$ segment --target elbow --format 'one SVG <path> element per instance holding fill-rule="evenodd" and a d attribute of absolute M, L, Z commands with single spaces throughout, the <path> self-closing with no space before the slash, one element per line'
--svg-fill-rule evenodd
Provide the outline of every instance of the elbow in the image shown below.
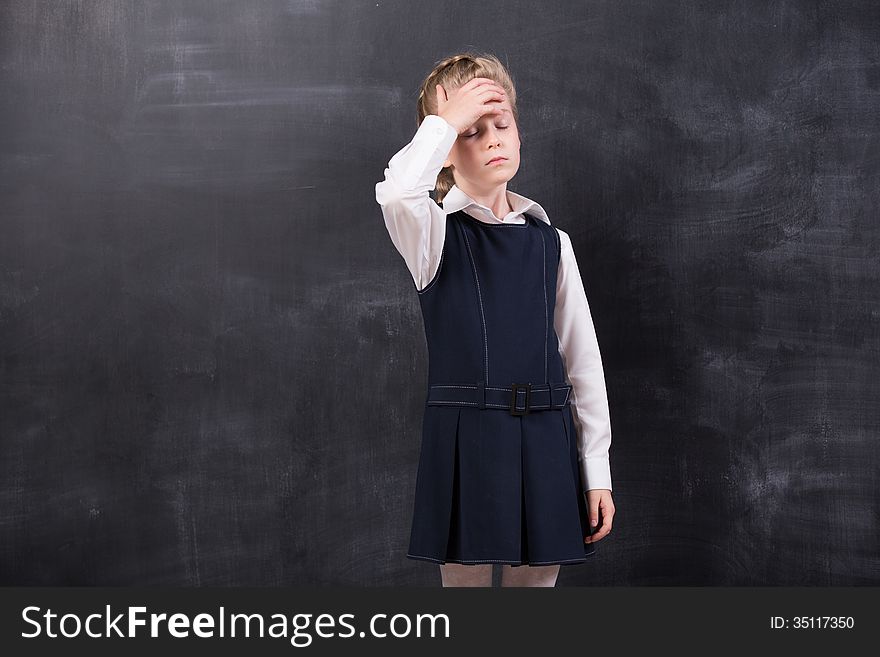
<path fill-rule="evenodd" d="M 384 208 L 392 209 L 400 207 L 406 199 L 406 193 L 402 190 L 390 180 L 387 179 L 377 183 L 375 187 L 376 200 L 378 204 Z"/>
<path fill-rule="evenodd" d="M 378 204 L 383 207 L 388 207 L 394 204 L 395 200 L 399 200 L 399 195 L 394 187 L 388 179 L 376 183 L 375 188 L 375 196 Z"/>
<path fill-rule="evenodd" d="M 417 206 L 424 203 L 430 199 L 428 192 L 421 190 L 405 190 L 387 181 L 377 183 L 375 191 L 377 203 L 384 208 L 394 209 Z"/>

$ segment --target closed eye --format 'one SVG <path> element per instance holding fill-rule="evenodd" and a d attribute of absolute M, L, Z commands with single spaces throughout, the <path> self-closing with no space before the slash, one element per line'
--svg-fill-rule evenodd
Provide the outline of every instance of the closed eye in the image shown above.
<path fill-rule="evenodd" d="M 467 138 L 475 136 L 479 131 L 470 134 L 462 135 L 463 137 L 467 137 Z M 497 126 L 497 128 L 501 130 L 505 130 L 509 128 L 509 126 Z"/>

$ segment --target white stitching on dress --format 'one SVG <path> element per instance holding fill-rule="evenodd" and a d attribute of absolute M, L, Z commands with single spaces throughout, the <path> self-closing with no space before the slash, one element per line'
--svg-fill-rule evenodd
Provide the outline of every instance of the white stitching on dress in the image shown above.
<path fill-rule="evenodd" d="M 548 336 L 548 325 L 549 317 L 547 294 L 547 279 L 546 256 L 546 242 L 544 237 L 543 230 L 538 227 L 542 242 L 543 270 L 544 283 L 543 286 L 545 310 L 545 338 L 544 343 L 545 365 L 545 381 L 549 381 L 549 364 L 547 344 Z"/>
<path fill-rule="evenodd" d="M 479 402 L 458 401 L 450 400 L 432 400 L 426 404 L 430 406 L 451 405 L 465 405 L 477 407 L 480 405 Z M 507 404 L 502 405 L 487 402 L 484 406 L 503 409 L 508 409 L 511 407 Z M 529 409 L 536 410 L 548 409 L 552 406 L 530 404 Z M 516 409 L 521 410 L 518 404 Z"/>
<path fill-rule="evenodd" d="M 460 560 L 450 559 L 442 560 L 432 557 L 407 553 L 408 557 L 423 559 L 442 564 L 447 562 L 463 564 L 500 563 L 506 563 L 514 565 L 539 565 L 554 564 L 577 563 L 586 561 L 586 553 L 584 558 L 576 558 L 567 560 L 533 561 L 524 562 L 520 560 L 512 559 L 467 560 Z"/>
<path fill-rule="evenodd" d="M 462 228 L 461 232 L 465 239 L 466 244 L 474 275 L 477 289 L 480 308 L 482 327 L 483 325 L 484 345 L 484 374 L 486 384 L 489 384 L 488 375 L 489 369 L 487 332 L 484 314 L 484 310 L 479 281 L 474 258 L 466 231 Z"/>
<path fill-rule="evenodd" d="M 436 384 L 430 384 L 430 387 L 435 388 L 452 388 L 473 389 L 477 389 L 477 386 L 471 385 Z M 513 387 L 509 386 L 505 387 L 485 386 L 485 389 L 490 390 L 494 390 L 511 391 Z M 562 389 L 566 386 L 558 386 L 553 389 L 558 390 Z"/>

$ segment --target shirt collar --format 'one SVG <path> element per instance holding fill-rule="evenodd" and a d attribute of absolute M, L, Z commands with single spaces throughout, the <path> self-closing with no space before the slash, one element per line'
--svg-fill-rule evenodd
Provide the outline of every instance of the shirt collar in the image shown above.
<path fill-rule="evenodd" d="M 473 200 L 454 183 L 443 199 L 443 209 L 448 214 L 461 210 L 467 210 L 468 214 L 479 220 L 489 223 L 512 223 L 511 220 L 521 216 L 527 211 L 530 215 L 535 216 L 550 225 L 549 217 L 541 205 L 534 201 L 510 190 L 506 190 L 508 202 L 513 211 L 499 220 L 491 209 Z"/>

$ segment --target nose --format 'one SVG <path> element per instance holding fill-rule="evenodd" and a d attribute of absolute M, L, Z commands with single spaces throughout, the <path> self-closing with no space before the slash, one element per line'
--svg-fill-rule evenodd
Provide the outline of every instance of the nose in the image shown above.
<path fill-rule="evenodd" d="M 501 132 L 497 128 L 493 128 L 491 131 L 487 132 L 488 139 L 490 144 L 500 145 L 501 141 Z"/>

